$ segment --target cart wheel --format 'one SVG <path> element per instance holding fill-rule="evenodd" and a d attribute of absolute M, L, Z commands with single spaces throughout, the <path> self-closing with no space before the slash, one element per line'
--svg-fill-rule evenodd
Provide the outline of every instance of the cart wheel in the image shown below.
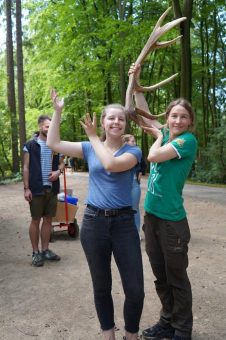
<path fill-rule="evenodd" d="M 73 238 L 77 238 L 79 235 L 79 227 L 77 223 L 77 221 L 78 220 L 74 219 L 74 223 L 70 223 L 68 226 L 68 232 L 69 236 Z"/>

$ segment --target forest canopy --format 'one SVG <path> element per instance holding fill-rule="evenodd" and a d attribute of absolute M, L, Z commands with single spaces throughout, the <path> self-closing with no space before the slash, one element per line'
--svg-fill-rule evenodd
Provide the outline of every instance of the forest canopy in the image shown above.
<path fill-rule="evenodd" d="M 182 33 L 182 40 L 169 47 L 154 51 L 146 60 L 142 67 L 141 81 L 143 86 L 153 85 L 175 73 L 179 74 L 173 81 L 145 95 L 150 109 L 153 114 L 164 112 L 170 101 L 179 97 L 184 97 L 190 101 L 196 113 L 196 125 L 195 134 L 199 142 L 199 151 L 191 175 L 194 180 L 212 183 L 226 183 L 226 126 L 225 73 L 226 63 L 225 34 L 226 20 L 225 1 L 218 0 L 202 1 L 183 0 L 167 1 L 150 1 L 146 0 L 136 1 L 63 0 L 53 1 L 37 0 L 11 1 L 5 0 L 0 9 L 3 20 L 2 27 L 5 33 L 5 44 L 0 53 L 0 124 L 1 128 L 0 143 L 0 177 L 18 176 L 21 172 L 23 143 L 33 135 L 37 128 L 37 116 L 43 113 L 52 115 L 52 108 L 50 98 L 50 89 L 54 87 L 65 100 L 65 107 L 62 118 L 61 133 L 63 139 L 74 141 L 87 139 L 79 121 L 86 112 L 95 112 L 99 115 L 104 105 L 115 102 L 125 104 L 125 93 L 128 82 L 128 71 L 131 63 L 135 61 L 162 13 L 170 6 L 172 7 L 164 22 L 168 22 L 176 18 L 186 16 L 187 20 L 165 34 L 162 40 L 170 40 Z M 153 140 L 132 122 L 129 130 L 135 135 L 145 157 Z"/>

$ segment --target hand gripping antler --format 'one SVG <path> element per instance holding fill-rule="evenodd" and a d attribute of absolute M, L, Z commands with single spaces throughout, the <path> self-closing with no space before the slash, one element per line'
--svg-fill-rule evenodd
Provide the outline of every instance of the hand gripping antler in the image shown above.
<path fill-rule="evenodd" d="M 150 36 L 135 63 L 142 65 L 148 55 L 153 51 L 157 49 L 166 47 L 173 44 L 183 36 L 179 36 L 171 40 L 163 42 L 159 42 L 158 40 L 161 36 L 174 27 L 179 24 L 186 19 L 186 17 L 182 17 L 173 21 L 168 23 L 161 27 L 163 21 L 171 8 L 170 6 L 162 15 L 157 22 Z M 152 119 L 157 117 L 161 115 L 154 115 L 139 108 L 135 108 L 133 100 L 133 96 L 134 90 L 141 92 L 145 92 L 152 91 L 158 88 L 174 79 L 178 74 L 177 73 L 166 79 L 152 86 L 147 87 L 143 87 L 139 84 L 139 80 L 137 76 L 133 73 L 129 75 L 129 80 L 127 89 L 126 94 L 126 101 L 125 105 L 126 111 L 130 118 L 140 125 L 142 118 L 137 116 L 138 114 L 146 118 Z"/>

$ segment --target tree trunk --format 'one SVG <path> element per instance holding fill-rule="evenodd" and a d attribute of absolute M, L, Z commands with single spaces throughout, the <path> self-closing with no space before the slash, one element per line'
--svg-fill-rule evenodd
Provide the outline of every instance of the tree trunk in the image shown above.
<path fill-rule="evenodd" d="M 206 125 L 207 109 L 205 101 L 205 71 L 204 73 L 205 65 L 205 56 L 204 39 L 204 35 L 203 28 L 204 24 L 202 19 L 201 18 L 200 27 L 200 32 L 201 50 L 201 65 L 202 69 L 201 82 L 201 89 L 202 107 L 203 114 L 202 125 L 203 145 L 206 146 L 207 142 L 207 137 Z"/>
<path fill-rule="evenodd" d="M 12 167 L 13 173 L 19 172 L 19 166 L 18 143 L 18 131 L 17 127 L 16 106 L 15 94 L 14 73 L 13 47 L 12 32 L 11 6 L 11 0 L 5 0 L 6 19 L 7 23 L 6 40 L 6 44 L 7 66 L 7 93 L 8 107 L 10 112 L 11 120 L 11 127 L 12 133 L 11 137 L 12 145 Z"/>
<path fill-rule="evenodd" d="M 121 101 L 122 105 L 125 105 L 126 91 L 126 80 L 125 73 L 126 75 L 125 68 L 125 60 L 123 57 L 120 61 L 120 91 Z"/>
<path fill-rule="evenodd" d="M 220 120 L 217 113 L 217 109 L 216 90 L 216 70 L 217 58 L 218 40 L 218 33 L 217 16 L 216 9 L 214 9 L 214 37 L 213 56 L 213 63 L 212 82 L 212 89 L 213 87 L 212 94 L 212 107 L 215 125 L 215 127 L 221 126 L 220 125 Z"/>
<path fill-rule="evenodd" d="M 121 101 L 122 105 L 125 105 L 126 91 L 126 84 L 127 80 L 125 76 L 126 72 L 125 71 L 125 59 L 121 57 L 119 67 L 120 89 L 120 93 Z M 124 1 L 122 2 L 120 1 L 116 4 L 118 5 L 119 15 L 119 20 L 123 21 L 125 18 L 125 14 L 126 2 Z M 119 32 L 119 34 L 122 40 L 124 39 L 124 32 Z"/>
<path fill-rule="evenodd" d="M 22 39 L 21 11 L 21 0 L 17 0 L 16 3 L 16 26 L 17 48 L 17 70 L 18 92 L 18 103 L 19 121 L 19 125 L 20 147 L 20 153 L 21 165 L 23 162 L 23 146 L 26 140 L 25 114 L 24 92 L 24 82 L 23 61 Z"/>
<path fill-rule="evenodd" d="M 211 109 L 209 98 L 211 91 L 211 84 L 210 65 L 210 56 L 209 58 L 210 50 L 210 45 L 209 36 L 207 19 L 205 17 L 204 23 L 205 31 L 205 35 L 204 37 L 206 49 L 205 52 L 206 57 L 205 59 L 206 77 L 205 81 L 206 83 L 205 90 L 206 105 L 207 109 L 206 114 L 207 112 L 206 121 L 207 133 L 208 135 L 211 127 L 211 130 L 214 125 L 213 116 Z M 210 118 L 211 120 L 211 126 L 210 123 Z"/>
<path fill-rule="evenodd" d="M 181 9 L 179 0 L 173 0 L 174 12 L 177 18 L 184 16 L 188 19 L 181 23 L 180 27 L 181 33 L 183 36 L 181 43 L 181 81 L 180 96 L 190 101 L 191 103 L 192 95 L 192 81 L 191 83 L 192 75 L 191 52 L 190 29 L 192 14 L 193 0 L 184 0 L 183 5 L 183 13 Z"/>

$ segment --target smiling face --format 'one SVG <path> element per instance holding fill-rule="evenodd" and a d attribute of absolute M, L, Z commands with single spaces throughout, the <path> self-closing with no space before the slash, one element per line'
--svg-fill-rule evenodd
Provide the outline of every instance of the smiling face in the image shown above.
<path fill-rule="evenodd" d="M 169 128 L 170 132 L 170 137 L 173 138 L 189 130 L 189 129 L 192 125 L 192 119 L 190 113 L 186 110 L 184 106 L 183 106 L 179 104 L 174 106 L 173 106 L 169 113 L 167 117 L 167 124 Z"/>
<path fill-rule="evenodd" d="M 105 131 L 106 136 L 117 137 L 121 137 L 124 133 L 126 126 L 127 122 L 125 112 L 122 106 L 114 106 L 112 105 L 107 107 L 103 115 L 102 116 L 102 126 Z"/>

